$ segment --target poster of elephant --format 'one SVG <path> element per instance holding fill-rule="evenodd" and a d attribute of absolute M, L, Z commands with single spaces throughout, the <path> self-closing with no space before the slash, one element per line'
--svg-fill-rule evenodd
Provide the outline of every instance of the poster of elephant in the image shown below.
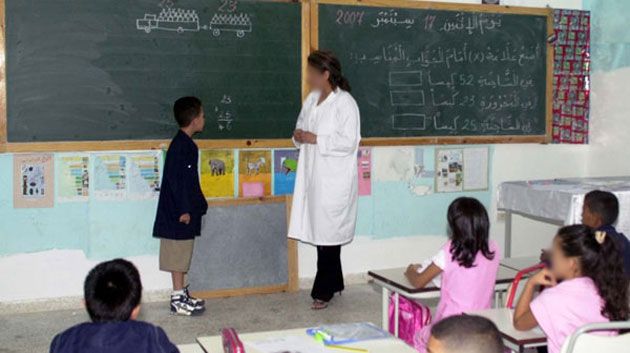
<path fill-rule="evenodd" d="M 200 153 L 200 179 L 202 191 L 207 198 L 235 197 L 234 176 L 235 162 L 233 150 L 212 150 L 202 150 Z"/>
<path fill-rule="evenodd" d="M 270 150 L 239 150 L 239 197 L 255 197 L 271 195 L 272 157 Z"/>

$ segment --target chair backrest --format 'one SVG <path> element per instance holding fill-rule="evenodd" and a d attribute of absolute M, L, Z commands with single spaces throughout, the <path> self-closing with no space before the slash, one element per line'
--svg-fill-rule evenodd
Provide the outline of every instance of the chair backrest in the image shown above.
<path fill-rule="evenodd" d="M 630 329 L 630 321 L 624 322 L 617 322 L 590 324 L 584 326 L 579 329 L 566 340 L 560 353 L 590 353 L 594 352 L 611 353 L 620 353 L 630 351 L 630 333 L 626 333 L 622 335 L 613 336 L 595 335 L 594 332 L 628 330 Z"/>
<path fill-rule="evenodd" d="M 535 272 L 545 267 L 546 266 L 542 263 L 526 268 L 518 272 L 514 279 L 508 288 L 508 296 L 506 304 L 506 308 L 513 309 L 514 300 L 519 296 L 523 289 L 523 280 L 522 282 L 523 277 L 532 272 Z"/>

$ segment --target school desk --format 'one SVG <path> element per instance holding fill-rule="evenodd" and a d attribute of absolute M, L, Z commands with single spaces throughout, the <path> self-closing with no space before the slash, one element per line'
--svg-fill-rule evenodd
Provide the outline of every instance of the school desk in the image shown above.
<path fill-rule="evenodd" d="M 177 348 L 178 348 L 180 353 L 205 353 L 202 347 L 197 343 L 192 343 L 194 344 L 190 344 L 178 345 Z"/>
<path fill-rule="evenodd" d="M 531 257 L 523 257 L 505 258 L 500 261 L 500 266 L 513 270 L 518 272 L 525 269 L 536 265 L 541 262 L 539 256 L 533 256 Z"/>
<path fill-rule="evenodd" d="M 619 198 L 620 212 L 617 227 L 620 232 L 630 235 L 630 176 L 622 177 L 586 178 L 575 178 L 544 180 L 502 182 L 499 187 L 498 209 L 505 212 L 505 244 L 504 257 L 511 257 L 512 225 L 512 215 L 516 214 L 528 218 L 560 226 L 566 224 L 581 223 L 581 214 L 584 196 L 587 192 L 597 189 L 613 192 Z"/>
<path fill-rule="evenodd" d="M 395 269 L 377 270 L 369 271 L 368 275 L 372 277 L 375 284 L 382 288 L 382 327 L 387 330 L 389 326 L 389 297 L 392 292 L 395 297 L 394 304 L 395 336 L 398 336 L 398 296 L 400 295 L 412 299 L 426 299 L 439 298 L 440 294 L 440 289 L 431 284 L 424 288 L 418 289 L 413 287 L 404 274 L 406 268 L 393 268 Z M 499 266 L 496 283 L 495 292 L 495 303 L 500 303 L 500 294 L 506 291 L 518 272 L 504 266 Z"/>
<path fill-rule="evenodd" d="M 366 341 L 345 345 L 344 346 L 367 349 L 371 353 L 418 353 L 398 338 L 391 337 L 391 338 Z M 314 339 L 306 334 L 306 329 L 294 329 L 290 330 L 239 334 L 239 338 L 244 342 L 246 353 L 262 353 L 257 350 L 248 346 L 247 342 L 264 340 L 283 337 L 288 337 L 292 336 L 303 337 L 310 340 Z M 197 341 L 207 353 L 223 353 L 221 336 L 210 336 L 206 337 L 198 337 Z M 344 350 L 326 348 L 324 352 L 331 353 L 344 353 Z M 351 353 L 349 350 L 347 353 Z"/>
<path fill-rule="evenodd" d="M 523 353 L 525 349 L 546 346 L 547 344 L 547 340 L 545 335 L 538 327 L 528 331 L 520 331 L 515 329 L 513 325 L 513 310 L 506 308 L 498 308 L 492 309 L 468 312 L 465 314 L 481 316 L 486 318 L 495 323 L 502 335 L 503 340 L 506 347 L 515 352 Z"/>

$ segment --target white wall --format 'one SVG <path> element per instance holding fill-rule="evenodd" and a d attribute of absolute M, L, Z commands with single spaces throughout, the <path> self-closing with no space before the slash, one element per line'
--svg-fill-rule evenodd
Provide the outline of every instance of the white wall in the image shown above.
<path fill-rule="evenodd" d="M 494 190 L 502 181 L 526 179 L 630 174 L 630 161 L 625 155 L 625 135 L 629 132 L 627 120 L 629 90 L 625 84 L 630 81 L 630 68 L 608 73 L 597 73 L 592 76 L 592 132 L 590 145 L 496 145 L 494 155 L 492 177 Z M 31 300 L 39 298 L 54 298 L 81 295 L 82 279 L 95 262 L 88 261 L 80 251 L 49 251 L 41 253 L 11 256 L 0 259 L 0 302 Z M 403 266 L 411 262 L 420 261 L 432 255 L 444 240 L 444 235 L 436 234 L 381 240 L 360 237 L 353 243 L 342 250 L 344 272 L 349 275 L 365 273 L 369 269 Z M 513 256 L 538 254 L 539 249 L 547 245 L 557 227 L 515 217 L 513 223 Z M 157 270 L 157 258 L 153 256 L 131 258 L 140 268 L 145 288 L 149 290 L 167 289 L 170 285 L 169 277 Z M 299 274 L 302 279 L 313 278 L 315 271 L 316 257 L 314 248 L 307 245 L 299 245 Z M 501 2 L 509 5 L 542 7 L 548 4 L 557 8 L 581 8 L 581 0 L 514 0 Z M 496 210 L 496 200 L 494 200 L 490 210 L 492 225 L 492 237 L 503 244 L 504 222 Z M 478 0 L 450 2 L 478 3 Z"/>

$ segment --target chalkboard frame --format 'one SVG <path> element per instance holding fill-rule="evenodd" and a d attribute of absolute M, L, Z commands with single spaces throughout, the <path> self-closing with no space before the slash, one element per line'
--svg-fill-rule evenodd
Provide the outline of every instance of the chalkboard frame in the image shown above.
<path fill-rule="evenodd" d="M 553 34 L 553 17 L 551 8 L 534 8 L 492 5 L 446 3 L 406 0 L 266 0 L 282 2 L 301 2 L 302 50 L 302 78 L 301 87 L 303 100 L 309 92 L 304 78 L 306 73 L 306 58 L 311 51 L 318 48 L 318 9 L 320 4 L 350 5 L 361 6 L 430 9 L 495 13 L 526 14 L 546 16 L 548 35 Z M 0 152 L 52 152 L 77 151 L 165 149 L 168 145 L 169 140 L 125 140 L 9 143 L 7 134 L 6 57 L 6 45 L 5 0 L 0 1 Z M 391 138 L 367 138 L 362 141 L 362 145 L 369 146 L 431 144 L 477 144 L 500 143 L 547 143 L 551 142 L 552 126 L 552 110 L 553 46 L 547 42 L 546 122 L 546 135 L 516 136 L 446 136 Z M 270 148 L 293 147 L 291 139 L 279 139 L 215 140 L 203 139 L 198 141 L 199 148 L 253 148 L 260 147 Z"/>
<path fill-rule="evenodd" d="M 310 36 L 311 50 L 317 50 L 319 46 L 319 5 L 348 5 L 369 7 L 423 9 L 472 12 L 531 15 L 545 16 L 547 20 L 547 37 L 553 35 L 553 10 L 549 8 L 534 8 L 513 6 L 493 5 L 448 3 L 407 0 L 310 0 L 310 15 L 311 21 Z M 552 134 L 553 64 L 554 50 L 552 44 L 547 41 L 546 74 L 545 117 L 546 127 L 544 135 L 512 135 L 490 136 L 440 136 L 418 137 L 378 137 L 362 139 L 362 145 L 371 146 L 420 145 L 470 144 L 517 143 L 551 143 Z"/>
<path fill-rule="evenodd" d="M 151 150 L 164 149 L 168 147 L 169 140 L 118 140 L 84 141 L 29 142 L 8 142 L 8 135 L 6 61 L 6 7 L 5 0 L 0 0 L 0 153 L 51 152 L 94 151 L 123 150 Z M 195 140 L 201 149 L 217 148 L 273 148 L 294 147 L 290 138 L 285 139 L 201 139 Z M 301 76 L 305 77 L 307 59 L 310 48 L 309 36 L 310 26 L 310 13 L 309 0 L 257 0 L 263 2 L 300 3 L 301 9 Z M 302 101 L 308 94 L 308 87 L 302 78 L 301 87 Z"/>

